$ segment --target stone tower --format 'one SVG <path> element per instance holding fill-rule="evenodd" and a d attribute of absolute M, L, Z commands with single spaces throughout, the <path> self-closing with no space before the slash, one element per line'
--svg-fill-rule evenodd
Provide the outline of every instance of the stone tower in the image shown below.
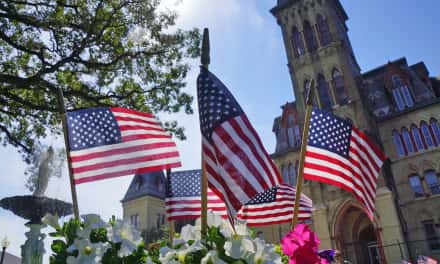
<path fill-rule="evenodd" d="M 348 35 L 348 29 L 346 23 L 348 17 L 339 0 L 278 0 L 277 4 L 271 11 L 281 28 L 293 87 L 296 100 L 296 108 L 298 125 L 302 128 L 304 120 L 306 88 L 311 79 L 315 80 L 314 92 L 315 96 L 314 105 L 347 119 L 378 142 L 378 131 L 363 98 L 363 84 L 361 71 L 354 54 Z M 351 260 L 358 259 L 358 264 L 363 259 L 372 258 L 385 260 L 389 258 L 379 246 L 390 241 L 403 241 L 399 220 L 392 193 L 387 187 L 383 176 L 379 176 L 375 220 L 370 221 L 353 195 L 336 187 L 315 182 L 306 182 L 303 191 L 311 197 L 314 203 L 313 221 L 312 226 L 318 234 L 321 240 L 321 248 L 338 248 Z M 299 157 L 299 146 L 292 145 L 288 150 L 271 155 L 281 169 L 287 162 L 295 164 Z M 274 132 L 278 131 L 279 127 L 274 127 Z"/>

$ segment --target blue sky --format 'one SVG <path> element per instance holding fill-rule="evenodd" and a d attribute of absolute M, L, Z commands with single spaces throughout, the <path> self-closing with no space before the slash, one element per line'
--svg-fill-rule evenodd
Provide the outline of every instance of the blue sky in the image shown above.
<path fill-rule="evenodd" d="M 201 27 L 209 27 L 211 35 L 211 62 L 210 69 L 228 86 L 239 102 L 260 135 L 268 151 L 273 152 L 275 144 L 275 139 L 271 130 L 273 119 L 281 113 L 280 106 L 286 102 L 294 100 L 292 87 L 286 65 L 287 61 L 279 27 L 269 11 L 275 4 L 275 0 L 185 0 L 176 6 L 176 0 L 165 0 L 164 5 L 179 12 L 178 26 L 184 28 Z M 440 40 L 438 14 L 440 7 L 440 1 L 436 0 L 413 1 L 407 0 L 375 0 L 363 1 L 341 0 L 350 18 L 348 22 L 349 34 L 358 61 L 363 72 L 405 55 L 410 63 L 425 62 L 432 76 L 440 76 L 439 44 Z M 96 212 L 108 217 L 114 214 L 119 217 L 123 216 L 120 201 L 132 177 L 125 177 L 77 186 L 81 213 Z M 25 167 L 16 151 L 9 147 L 0 147 L 0 157 L 3 173 L 0 179 L 0 198 L 26 193 L 24 186 L 25 178 L 23 174 Z M 178 118 L 187 129 L 188 141 L 178 143 L 184 165 L 182 169 L 192 169 L 200 167 L 200 137 L 197 115 L 189 116 L 178 114 L 172 118 Z M 10 249 L 12 253 L 19 255 L 19 247 L 24 241 L 24 221 L 0 208 L 0 239 L 7 234 L 12 243 Z M 48 195 L 61 199 L 70 200 L 68 181 L 65 177 L 50 183 Z M 193 61 L 194 69 L 188 77 L 187 91 L 195 96 L 195 83 L 198 61 Z"/>

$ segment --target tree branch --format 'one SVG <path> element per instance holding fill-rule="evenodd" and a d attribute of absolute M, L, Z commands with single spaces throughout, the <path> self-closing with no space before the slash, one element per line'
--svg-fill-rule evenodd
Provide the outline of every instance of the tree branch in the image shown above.
<path fill-rule="evenodd" d="M 32 149 L 23 144 L 23 143 L 10 133 L 6 127 L 0 124 L 0 130 L 3 131 L 8 139 L 13 145 L 21 147 L 25 152 L 30 153 L 31 153 Z"/>

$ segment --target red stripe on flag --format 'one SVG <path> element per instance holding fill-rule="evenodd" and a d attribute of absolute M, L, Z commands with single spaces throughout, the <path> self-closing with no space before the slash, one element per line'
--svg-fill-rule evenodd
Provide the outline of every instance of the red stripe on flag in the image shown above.
<path fill-rule="evenodd" d="M 118 112 L 123 113 L 132 114 L 144 117 L 151 118 L 156 118 L 150 113 L 146 113 L 133 110 L 124 108 L 116 107 L 112 107 L 110 108 L 112 112 Z"/>
<path fill-rule="evenodd" d="M 114 172 L 112 173 L 108 173 L 77 179 L 74 180 L 75 184 L 79 184 L 88 182 L 117 177 L 135 174 L 138 173 L 144 173 L 175 168 L 181 166 L 181 162 L 177 162 L 175 163 L 170 163 L 161 165 L 145 167 L 145 168 L 127 170 Z"/>

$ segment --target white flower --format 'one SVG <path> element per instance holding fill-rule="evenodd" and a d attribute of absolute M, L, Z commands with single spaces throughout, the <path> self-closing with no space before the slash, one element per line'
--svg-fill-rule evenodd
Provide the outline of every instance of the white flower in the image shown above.
<path fill-rule="evenodd" d="M 218 257 L 218 252 L 216 250 L 212 250 L 207 253 L 207 254 L 203 259 L 202 257 L 201 264 L 226 264 L 226 262 L 225 262 Z"/>
<path fill-rule="evenodd" d="M 59 219 L 58 215 L 47 214 L 43 217 L 42 222 L 45 224 L 54 228 L 55 229 L 59 229 L 60 227 L 59 223 Z"/>
<path fill-rule="evenodd" d="M 72 245 L 67 249 L 68 252 L 72 252 L 78 249 L 78 253 L 77 257 L 71 256 L 67 257 L 67 264 L 78 264 L 76 263 L 86 264 L 99 263 L 107 250 L 110 247 L 108 243 L 92 243 L 87 239 L 76 239 Z"/>
<path fill-rule="evenodd" d="M 177 259 L 176 250 L 171 249 L 167 247 L 162 247 L 164 248 L 160 248 L 160 252 L 159 259 L 160 262 L 166 264 L 181 264 L 175 259 Z"/>
<path fill-rule="evenodd" d="M 255 253 L 247 256 L 249 257 L 246 258 L 248 264 L 256 263 L 254 264 L 280 264 L 282 263 L 280 255 L 277 254 L 273 245 L 269 244 L 266 244 L 265 241 L 259 238 L 257 238 L 253 241 L 255 248 Z"/>
<path fill-rule="evenodd" d="M 193 226 L 191 225 L 185 225 L 181 230 L 180 237 L 183 241 L 187 242 L 191 240 L 200 240 L 201 238 L 201 229 L 200 225 Z M 177 242 L 176 240 L 176 246 L 177 244 L 178 240 Z"/>
<path fill-rule="evenodd" d="M 91 233 L 93 229 L 104 228 L 110 225 L 103 221 L 99 215 L 95 214 L 86 214 L 88 215 L 84 215 L 80 216 L 84 219 L 84 228 L 79 229 L 77 232 L 77 236 L 81 238 L 88 239 L 90 238 L 90 233 Z"/>
<path fill-rule="evenodd" d="M 196 241 L 189 247 L 186 245 L 178 250 L 177 251 L 177 257 L 180 262 L 180 263 L 184 263 L 185 259 L 186 256 L 190 253 L 199 251 L 206 248 L 201 244 L 201 242 L 200 241 Z"/>
<path fill-rule="evenodd" d="M 130 255 L 137 247 L 142 241 L 142 239 L 139 231 L 132 227 L 128 221 L 122 221 L 118 220 L 114 226 L 107 227 L 107 237 L 109 241 L 112 241 L 117 243 L 121 242 L 121 247 L 118 253 L 118 257 L 124 257 Z"/>
<path fill-rule="evenodd" d="M 233 230 L 231 224 L 226 220 L 221 217 L 221 215 L 213 213 L 212 211 L 208 211 L 207 214 L 207 223 L 209 227 L 218 227 L 223 236 L 228 237 L 232 236 Z M 201 218 L 196 219 L 196 226 L 201 226 Z"/>
<path fill-rule="evenodd" d="M 224 247 L 226 255 L 230 256 L 230 257 L 238 259 L 244 257 L 245 257 L 255 252 L 254 245 L 252 240 L 244 237 L 238 236 L 234 236 L 230 241 L 226 241 Z"/>

